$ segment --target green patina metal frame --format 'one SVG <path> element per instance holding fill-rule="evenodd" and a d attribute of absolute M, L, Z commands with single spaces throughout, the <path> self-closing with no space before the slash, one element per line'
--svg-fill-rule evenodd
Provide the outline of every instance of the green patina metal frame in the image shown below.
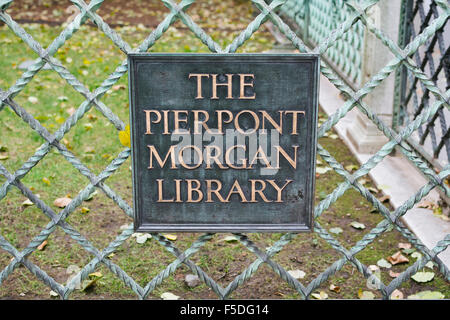
<path fill-rule="evenodd" d="M 353 12 L 351 8 L 345 5 L 346 0 L 287 0 L 285 5 L 280 8 L 281 14 L 298 27 L 298 32 L 302 39 L 308 46 L 313 47 L 325 40 L 329 37 L 330 31 L 335 29 L 342 23 L 349 18 Z M 340 38 L 335 40 L 335 44 L 329 48 L 322 56 L 335 71 L 342 75 L 344 80 L 354 89 L 360 84 L 362 75 L 362 48 L 364 41 L 364 26 L 362 22 L 356 21 L 352 27 L 343 34 Z M 356 0 L 355 3 L 361 3 L 361 0 Z"/>
<path fill-rule="evenodd" d="M 433 102 L 429 90 L 418 81 L 404 65 L 396 71 L 396 85 L 395 90 L 393 128 L 397 131 L 406 125 L 418 115 L 424 107 Z M 431 164 L 441 170 L 443 165 L 438 158 L 442 152 L 449 161 L 450 157 L 450 130 L 442 107 L 426 124 L 418 129 L 418 139 L 407 138 L 408 142 Z M 438 86 L 438 77 L 441 72 L 446 80 L 447 90 L 450 86 L 450 73 L 449 69 L 450 47 L 445 45 L 444 37 L 444 29 L 448 23 L 448 18 L 446 23 L 425 43 L 423 53 L 415 52 L 410 56 L 422 70 L 427 73 L 432 81 Z M 402 48 L 407 45 L 416 32 L 420 32 L 433 18 L 439 15 L 437 6 L 435 2 L 431 2 L 427 9 L 423 1 L 413 0 L 403 0 L 399 31 L 398 45 Z M 435 122 L 440 122 L 441 132 L 435 133 Z M 431 148 L 423 147 L 426 138 L 430 138 Z M 440 53 L 435 59 L 433 52 Z M 419 25 L 413 21 L 419 19 Z"/>
<path fill-rule="evenodd" d="M 429 261 L 433 260 L 445 278 L 450 280 L 450 271 L 437 255 L 450 246 L 450 233 L 430 250 L 408 229 L 401 223 L 400 218 L 435 187 L 450 197 L 450 189 L 443 180 L 450 174 L 450 166 L 446 165 L 438 175 L 405 140 L 418 128 L 428 121 L 442 106 L 449 108 L 449 91 L 443 93 L 410 57 L 421 46 L 441 28 L 450 15 L 450 7 L 446 0 L 434 0 L 443 12 L 408 44 L 402 48 L 375 26 L 365 12 L 379 1 L 371 0 L 345 3 L 348 14 L 345 20 L 336 24 L 311 50 L 276 12 L 281 7 L 295 1 L 275 0 L 268 4 L 263 0 L 251 0 L 261 12 L 225 49 L 220 46 L 192 20 L 186 11 L 195 0 L 181 0 L 178 4 L 171 0 L 161 0 L 171 11 L 137 48 L 131 48 L 96 12 L 104 0 L 93 0 L 88 4 L 83 0 L 71 0 L 81 11 L 49 46 L 45 49 L 6 12 L 13 0 L 0 0 L 0 19 L 39 56 L 15 84 L 6 91 L 0 88 L 0 113 L 6 105 L 47 141 L 13 174 L 0 164 L 0 174 L 8 180 L 0 187 L 0 201 L 4 199 L 11 188 L 16 187 L 38 207 L 51 220 L 44 229 L 32 239 L 26 248 L 20 252 L 0 234 L 0 248 L 10 254 L 13 258 L 10 264 L 0 272 L 0 285 L 21 264 L 63 298 L 68 299 L 75 288 L 76 280 L 85 279 L 102 263 L 135 292 L 138 298 L 144 299 L 183 263 L 222 299 L 228 298 L 233 291 L 247 280 L 265 263 L 307 300 L 313 291 L 342 268 L 348 261 L 365 277 L 376 283 L 384 299 L 389 299 L 392 292 L 424 266 Z M 133 234 L 133 224 L 125 229 L 106 248 L 99 250 L 66 221 L 67 217 L 98 188 L 119 206 L 127 216 L 133 217 L 133 211 L 129 204 L 107 185 L 106 180 L 130 157 L 130 149 L 126 148 L 115 157 L 100 174 L 95 175 L 59 141 L 94 106 L 119 130 L 124 130 L 124 123 L 100 99 L 128 70 L 127 60 L 122 61 L 101 85 L 92 92 L 77 79 L 54 55 L 65 43 L 89 18 L 125 53 L 146 52 L 176 20 L 182 21 L 212 52 L 233 53 L 249 39 L 265 21 L 270 20 L 292 43 L 300 52 L 324 55 L 358 23 L 374 34 L 395 56 L 389 63 L 356 91 L 346 84 L 342 79 L 325 61 L 321 60 L 320 72 L 349 99 L 317 129 L 319 139 L 351 110 L 355 107 L 365 114 L 390 140 L 383 147 L 356 171 L 352 173 L 346 171 L 340 163 L 319 144 L 316 152 L 345 180 L 324 199 L 315 206 L 314 217 L 318 217 L 335 202 L 350 188 L 354 188 L 372 204 L 385 218 L 350 249 L 346 248 L 315 220 L 314 231 L 334 248 L 342 257 L 329 266 L 306 286 L 292 276 L 272 258 L 286 246 L 297 234 L 287 232 L 272 246 L 265 250 L 259 249 L 245 234 L 235 233 L 241 243 L 256 256 L 255 260 L 225 288 L 221 286 L 189 258 L 213 237 L 212 233 L 203 234 L 186 250 L 182 251 L 160 234 L 152 233 L 153 237 L 175 257 L 174 261 L 143 287 L 107 257 L 125 242 Z M 362 99 L 401 66 L 405 66 L 435 97 L 436 101 L 427 107 L 409 124 L 397 133 L 377 117 Z M 46 63 L 86 99 L 53 135 L 15 101 L 14 97 L 27 85 Z M 358 181 L 386 157 L 396 146 L 427 176 L 428 182 L 392 213 Z M 57 213 L 20 181 L 52 148 L 56 148 L 80 173 L 91 181 L 64 209 Z M 424 255 L 389 283 L 385 284 L 354 256 L 391 227 L 395 228 Z M 27 258 L 59 227 L 94 257 L 66 286 L 59 283 Z"/>

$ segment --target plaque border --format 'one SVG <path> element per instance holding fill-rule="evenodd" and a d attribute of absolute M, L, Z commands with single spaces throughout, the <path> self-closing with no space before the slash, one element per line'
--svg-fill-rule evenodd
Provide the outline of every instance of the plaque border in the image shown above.
<path fill-rule="evenodd" d="M 134 232 L 244 232 L 248 233 L 265 232 L 291 232 L 296 233 L 313 231 L 314 210 L 315 176 L 316 160 L 319 88 L 320 70 L 320 54 L 284 53 L 280 54 L 262 53 L 229 53 L 225 54 L 211 53 L 131 53 L 127 55 L 129 95 L 132 175 L 133 203 Z M 247 223 L 243 224 L 226 223 L 222 224 L 201 223 L 177 224 L 157 223 L 145 224 L 141 221 L 142 211 L 137 200 L 137 190 L 136 186 L 137 176 L 134 153 L 136 142 L 135 126 L 132 125 L 134 117 L 136 88 L 135 83 L 137 64 L 142 61 L 160 61 L 166 59 L 171 61 L 186 62 L 200 59 L 221 61 L 231 58 L 242 61 L 274 62 L 287 62 L 291 61 L 300 62 L 311 62 L 313 71 L 312 88 L 313 121 L 310 141 L 311 147 L 311 167 L 305 191 L 308 195 L 305 208 L 309 213 L 309 225 L 297 223 L 283 224 L 262 224 L 258 223 L 252 224 Z"/>

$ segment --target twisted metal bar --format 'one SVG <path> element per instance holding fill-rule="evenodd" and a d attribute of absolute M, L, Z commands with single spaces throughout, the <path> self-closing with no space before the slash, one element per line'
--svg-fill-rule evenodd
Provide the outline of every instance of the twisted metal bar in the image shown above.
<path fill-rule="evenodd" d="M 261 12 L 224 50 L 185 12 L 195 0 L 183 0 L 178 4 L 171 0 L 161 0 L 171 11 L 150 35 L 134 50 L 95 12 L 104 0 L 94 0 L 87 4 L 82 0 L 71 0 L 81 11 L 46 50 L 5 12 L 13 0 L 0 0 L 0 19 L 39 56 L 14 85 L 5 92 L 0 90 L 1 104 L 6 104 L 46 141 L 13 175 L 0 164 L 0 174 L 7 179 L 0 189 L 0 202 L 7 194 L 11 186 L 15 186 L 41 210 L 51 220 L 21 253 L 0 235 L 0 247 L 15 258 L 0 274 L 0 285 L 13 270 L 22 264 L 64 299 L 68 299 L 75 288 L 75 283 L 87 278 L 100 263 L 104 264 L 143 300 L 182 264 L 186 265 L 222 299 L 226 298 L 256 272 L 261 264 L 265 263 L 300 294 L 306 300 L 315 289 L 349 262 L 367 278 L 372 276 L 370 270 L 354 256 L 392 225 L 425 256 L 386 286 L 379 279 L 375 279 L 384 298 L 389 299 L 391 292 L 431 260 L 435 261 L 444 277 L 450 279 L 450 272 L 437 255 L 450 245 L 450 235 L 444 238 L 431 250 L 424 246 L 419 239 L 400 223 L 399 219 L 435 187 L 439 187 L 449 196 L 450 188 L 442 182 L 450 173 L 449 166 L 437 174 L 418 156 L 405 140 L 423 124 L 436 115 L 443 106 L 448 108 L 449 92 L 442 93 L 410 57 L 440 29 L 450 14 L 450 7 L 442 0 L 434 1 L 445 12 L 438 17 L 403 49 L 398 46 L 369 20 L 366 13 L 378 0 L 371 0 L 349 5 L 353 11 L 310 51 L 300 38 L 293 32 L 275 12 L 293 1 L 275 0 L 268 5 L 264 0 L 251 0 Z M 125 125 L 100 99 L 127 71 L 127 60 L 123 61 L 94 92 L 90 91 L 53 56 L 87 19 L 91 19 L 106 36 L 124 53 L 147 51 L 178 18 L 213 52 L 234 52 L 245 43 L 269 18 L 287 38 L 302 52 L 314 52 L 324 55 L 338 41 L 347 37 L 351 28 L 360 22 L 387 46 L 394 55 L 393 59 L 356 92 L 347 86 L 337 73 L 325 63 L 321 61 L 321 72 L 350 99 L 319 128 L 319 136 L 323 136 L 356 105 L 391 140 L 354 173 L 350 174 L 322 147 L 318 145 L 318 153 L 345 181 L 315 207 L 314 217 L 318 217 L 351 187 L 355 189 L 382 213 L 384 219 L 350 249 L 346 249 L 315 221 L 315 232 L 343 256 L 305 287 L 271 258 L 297 236 L 291 233 L 284 234 L 276 243 L 264 252 L 243 234 L 236 234 L 239 241 L 258 258 L 252 263 L 224 289 L 188 258 L 195 254 L 214 236 L 210 233 L 202 235 L 183 253 L 163 236 L 152 232 L 153 238 L 177 258 L 142 288 L 130 276 L 107 258 L 130 237 L 133 231 L 133 225 L 129 226 L 100 252 L 64 220 L 98 187 L 129 216 L 133 216 L 132 208 L 119 196 L 103 182 L 129 158 L 130 148 L 124 149 L 97 177 L 86 167 L 63 145 L 59 142 L 93 105 L 120 131 Z M 406 66 L 424 87 L 436 97 L 437 101 L 423 110 L 417 117 L 397 134 L 379 119 L 362 100 L 368 94 L 401 65 Z M 61 77 L 86 99 L 53 135 L 12 99 L 18 94 L 42 68 L 47 62 Z M 397 144 L 402 151 L 428 177 L 429 182 L 392 213 L 356 180 L 370 172 Z M 58 215 L 19 181 L 54 147 L 82 174 L 91 181 Z M 57 225 L 94 257 L 66 286 L 62 286 L 26 258 L 54 231 Z M 349 47 L 342 46 L 338 48 L 348 54 Z"/>

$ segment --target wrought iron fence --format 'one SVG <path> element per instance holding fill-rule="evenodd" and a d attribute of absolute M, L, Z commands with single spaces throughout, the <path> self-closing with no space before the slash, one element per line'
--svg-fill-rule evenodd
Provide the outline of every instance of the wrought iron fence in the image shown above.
<path fill-rule="evenodd" d="M 288 0 L 280 9 L 281 13 L 297 27 L 296 32 L 308 46 L 313 47 L 325 40 L 329 37 L 330 31 L 335 29 L 350 17 L 353 12 L 351 8 L 345 5 L 346 0 Z M 358 86 L 361 81 L 362 45 L 364 40 L 364 24 L 360 21 L 356 21 L 352 27 L 348 30 L 323 54 L 322 58 L 325 58 L 330 65 L 347 80 L 352 87 Z M 354 3 L 362 3 L 358 0 Z"/>
<path fill-rule="evenodd" d="M 441 170 L 450 159 L 450 112 L 444 105 L 433 116 L 408 138 L 408 142 L 433 165 Z M 443 91 L 450 89 L 450 24 L 447 19 L 441 28 L 425 42 L 424 46 L 415 51 L 412 57 L 416 64 L 438 88 Z M 414 75 L 407 67 L 401 67 L 398 75 L 399 79 L 397 91 L 398 101 L 395 105 L 394 129 L 399 130 L 405 127 L 412 121 L 428 106 L 436 102 L 435 97 Z M 431 21 L 439 16 L 442 10 L 434 1 L 412 0 L 404 1 L 400 30 L 399 45 L 403 48 L 413 39 L 426 28 Z"/>
<path fill-rule="evenodd" d="M 434 261 L 445 278 L 450 281 L 450 271 L 437 255 L 450 246 L 450 233 L 430 250 L 409 230 L 401 223 L 400 218 L 434 188 L 438 188 L 449 197 L 450 189 L 443 180 L 450 174 L 450 167 L 448 163 L 438 175 L 406 141 L 417 130 L 439 114 L 441 109 L 449 109 L 449 92 L 440 89 L 411 56 L 435 36 L 447 21 L 450 14 L 449 4 L 444 0 L 434 0 L 439 14 L 432 19 L 401 49 L 394 40 L 377 28 L 367 15 L 367 10 L 380 1 L 373 0 L 345 2 L 345 8 L 336 8 L 340 18 L 335 21 L 328 32 L 315 37 L 317 44 L 311 51 L 304 42 L 283 20 L 276 12 L 284 5 L 292 5 L 294 1 L 276 0 L 268 4 L 263 0 L 252 0 L 260 12 L 248 26 L 224 49 L 195 23 L 188 13 L 188 8 L 195 0 L 161 0 L 171 11 L 137 48 L 133 48 L 96 13 L 104 0 L 93 0 L 88 4 L 83 0 L 71 0 L 81 11 L 54 40 L 48 47 L 44 48 L 8 14 L 8 7 L 14 0 L 0 0 L 0 19 L 39 56 L 10 89 L 0 88 L 1 111 L 6 107 L 11 109 L 46 141 L 16 172 L 11 173 L 0 163 L 0 174 L 7 180 L 0 188 L 0 203 L 14 186 L 35 204 L 50 220 L 43 230 L 31 240 L 26 248 L 20 251 L 0 234 L 0 248 L 12 256 L 12 260 L 0 273 L 0 286 L 18 266 L 23 265 L 61 297 L 66 300 L 74 290 L 75 282 L 87 278 L 101 263 L 107 267 L 142 299 L 146 297 L 183 263 L 221 298 L 227 298 L 235 289 L 246 281 L 265 263 L 304 298 L 309 298 L 314 290 L 349 263 L 367 278 L 371 278 L 385 299 L 389 299 L 392 292 L 430 261 Z M 356 24 L 373 33 L 395 56 L 389 63 L 356 91 L 349 87 L 333 69 L 323 59 L 321 63 L 321 73 L 349 98 L 346 102 L 320 126 L 317 136 L 321 137 L 351 110 L 356 107 L 366 115 L 390 140 L 383 147 L 356 171 L 351 173 L 324 148 L 318 144 L 318 154 L 345 180 L 316 205 L 314 212 L 315 219 L 336 202 L 348 189 L 353 188 L 369 201 L 385 218 L 349 250 L 337 240 L 316 220 L 313 230 L 342 256 L 308 284 L 302 284 L 272 258 L 298 235 L 286 232 L 273 246 L 262 250 L 244 234 L 235 234 L 240 242 L 256 256 L 255 260 L 226 287 L 221 286 L 190 259 L 198 251 L 214 236 L 210 233 L 201 235 L 187 250 L 182 251 L 160 234 L 154 232 L 152 236 L 174 256 L 174 261 L 143 287 L 119 267 L 106 257 L 118 249 L 133 233 L 133 225 L 129 226 L 106 247 L 100 250 L 66 221 L 69 215 L 98 188 L 119 206 L 127 216 L 132 217 L 132 207 L 106 184 L 107 179 L 130 157 L 130 149 L 126 148 L 115 157 L 100 174 L 95 175 L 60 141 L 92 107 L 96 108 L 121 131 L 125 125 L 101 100 L 103 96 L 127 71 L 127 63 L 125 59 L 93 92 L 86 88 L 54 55 L 77 30 L 89 19 L 125 53 L 148 51 L 175 21 L 180 20 L 213 52 L 232 53 L 243 45 L 268 19 L 285 35 L 300 52 L 314 52 L 322 55 L 329 54 L 338 41 L 353 39 L 348 33 L 353 33 Z M 86 99 L 55 133 L 51 134 L 42 124 L 14 100 L 46 63 Z M 381 121 L 362 100 L 386 78 L 403 65 L 434 100 L 424 106 L 412 120 L 397 132 Z M 358 181 L 387 156 L 397 146 L 424 174 L 429 181 L 401 206 L 392 212 Z M 91 182 L 60 212 L 56 212 L 20 181 L 54 148 L 81 173 Z M 391 227 L 395 228 L 424 255 L 389 283 L 385 284 L 355 256 Z M 27 258 L 59 227 L 94 257 L 68 284 L 62 285 Z M 321 11 L 319 6 L 312 10 Z"/>

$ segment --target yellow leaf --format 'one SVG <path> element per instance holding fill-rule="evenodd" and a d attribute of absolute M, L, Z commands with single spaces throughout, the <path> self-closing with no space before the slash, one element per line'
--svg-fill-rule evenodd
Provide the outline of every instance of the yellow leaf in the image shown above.
<path fill-rule="evenodd" d="M 67 147 L 68 150 L 72 150 L 73 148 L 70 143 L 65 137 L 64 139 L 62 139 L 63 144 Z"/>
<path fill-rule="evenodd" d="M 51 183 L 49 179 L 45 177 L 43 178 L 42 179 L 42 180 L 45 184 L 50 185 Z"/>
<path fill-rule="evenodd" d="M 85 214 L 89 212 L 90 210 L 90 209 L 86 207 L 82 207 L 81 209 L 81 213 Z"/>
<path fill-rule="evenodd" d="M 100 278 L 103 277 L 102 273 L 100 272 L 93 272 L 95 273 L 90 273 L 89 276 L 90 279 Z"/>
<path fill-rule="evenodd" d="M 125 130 L 119 132 L 119 139 L 122 145 L 123 145 L 130 148 L 131 147 L 130 134 L 130 127 L 128 124 L 125 128 Z"/>
<path fill-rule="evenodd" d="M 163 236 L 167 239 L 173 241 L 175 241 L 177 238 L 177 236 L 172 234 L 164 234 Z"/>
<path fill-rule="evenodd" d="M 84 291 L 91 287 L 95 285 L 97 281 L 103 277 L 103 275 L 99 272 L 95 272 L 90 274 L 89 275 L 89 279 L 85 279 L 81 284 L 81 291 Z"/>
<path fill-rule="evenodd" d="M 59 116 L 59 115 L 55 117 L 55 121 L 59 124 L 63 124 L 65 120 L 65 118 L 61 116 Z"/>
<path fill-rule="evenodd" d="M 87 117 L 91 122 L 95 122 L 98 118 L 96 115 L 88 114 Z"/>

